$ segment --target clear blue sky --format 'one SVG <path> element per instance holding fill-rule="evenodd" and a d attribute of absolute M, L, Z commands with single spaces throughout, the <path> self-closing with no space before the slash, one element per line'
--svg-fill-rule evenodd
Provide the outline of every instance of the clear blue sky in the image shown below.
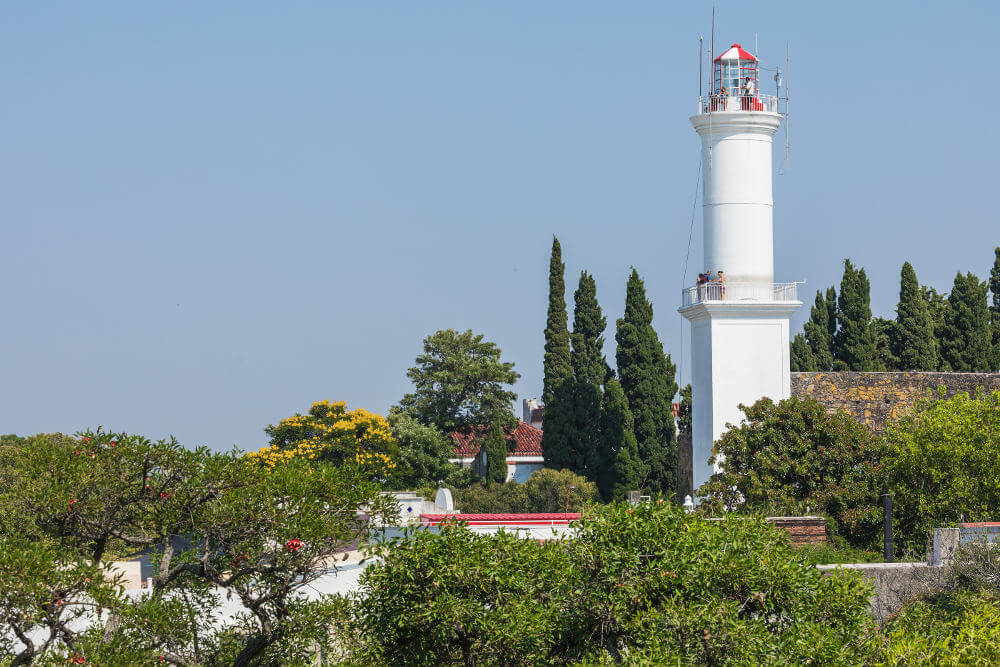
<path fill-rule="evenodd" d="M 698 140 L 687 119 L 696 107 L 698 36 L 709 36 L 711 3 L 573 2 L 434 3 L 430 2 L 18 3 L 0 9 L 0 182 L 0 295 L 0 432 L 70 431 L 97 425 L 159 437 L 174 433 L 185 445 L 259 447 L 265 426 L 324 397 L 383 412 L 409 388 L 405 375 L 426 334 L 440 328 L 472 329 L 497 342 L 523 376 L 516 388 L 523 397 L 540 394 L 549 247 L 553 233 L 563 242 L 570 296 L 581 268 L 593 272 L 608 321 L 608 359 L 630 265 L 641 271 L 656 309 L 655 326 L 675 361 L 682 351 L 679 288 L 698 271 L 696 258 L 682 279 L 698 160 Z M 789 173 L 775 178 L 776 280 L 808 280 L 804 297 L 838 281 L 845 256 L 868 269 L 875 313 L 890 314 L 895 306 L 900 265 L 910 259 L 921 281 L 946 291 L 958 269 L 986 276 L 1000 233 L 997 209 L 1000 90 L 996 80 L 996 3 L 754 3 L 719 1 L 716 51 L 734 41 L 750 47 L 757 32 L 763 64 L 781 64 L 791 43 L 792 149 Z M 691 257 L 702 255 L 697 227 Z"/>

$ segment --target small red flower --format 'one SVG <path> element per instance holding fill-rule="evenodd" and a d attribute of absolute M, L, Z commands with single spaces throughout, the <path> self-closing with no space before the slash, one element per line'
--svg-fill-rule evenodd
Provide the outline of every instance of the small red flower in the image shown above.
<path fill-rule="evenodd" d="M 85 437 L 82 438 L 82 442 L 87 443 L 89 443 L 90 439 L 90 438 L 85 436 Z"/>
<path fill-rule="evenodd" d="M 170 497 L 172 495 L 168 492 L 161 492 L 159 495 L 160 499 L 166 499 Z"/>
<path fill-rule="evenodd" d="M 69 502 L 69 506 L 72 511 L 74 508 L 73 506 L 78 502 L 76 498 L 72 498 Z"/>
<path fill-rule="evenodd" d="M 110 447 L 112 448 L 116 446 L 117 443 L 114 441 L 110 441 L 109 446 Z"/>
<path fill-rule="evenodd" d="M 303 544 L 299 539 L 294 538 L 285 543 L 285 547 L 287 551 L 296 552 L 302 548 Z"/>

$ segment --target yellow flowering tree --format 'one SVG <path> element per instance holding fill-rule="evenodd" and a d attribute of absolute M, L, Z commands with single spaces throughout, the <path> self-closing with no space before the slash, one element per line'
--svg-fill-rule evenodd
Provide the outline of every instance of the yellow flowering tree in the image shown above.
<path fill-rule="evenodd" d="M 306 415 L 296 414 L 266 428 L 270 443 L 259 451 L 247 453 L 247 457 L 268 466 L 294 459 L 312 459 L 332 462 L 336 464 L 353 463 L 373 470 L 380 476 L 385 476 L 395 468 L 399 450 L 387 420 L 382 416 L 360 408 L 348 412 L 344 401 L 334 402 L 324 400 L 313 403 Z"/>

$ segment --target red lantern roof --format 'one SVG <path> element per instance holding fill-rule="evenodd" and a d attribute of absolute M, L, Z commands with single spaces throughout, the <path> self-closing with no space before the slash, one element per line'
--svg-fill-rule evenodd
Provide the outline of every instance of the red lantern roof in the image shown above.
<path fill-rule="evenodd" d="M 756 57 L 743 49 L 740 44 L 734 43 L 729 49 L 716 58 L 714 62 L 719 62 L 725 60 L 747 60 L 755 62 L 758 61 Z"/>

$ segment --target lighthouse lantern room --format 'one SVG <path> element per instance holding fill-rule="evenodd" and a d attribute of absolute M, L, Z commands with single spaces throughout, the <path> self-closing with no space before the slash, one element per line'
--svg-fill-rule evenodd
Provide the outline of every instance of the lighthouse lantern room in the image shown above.
<path fill-rule="evenodd" d="M 680 312 L 691 324 L 693 488 L 697 489 L 715 471 L 708 463 L 714 444 L 731 424 L 741 423 L 740 404 L 751 405 L 765 396 L 778 401 L 790 395 L 789 354 L 789 316 L 800 307 L 795 283 L 774 282 L 772 171 L 773 136 L 783 120 L 776 97 L 760 93 L 758 86 L 758 59 L 736 43 L 713 60 L 713 81 L 709 95 L 699 98 L 698 113 L 689 119 L 702 140 L 703 261 L 697 283 L 683 290 Z"/>

